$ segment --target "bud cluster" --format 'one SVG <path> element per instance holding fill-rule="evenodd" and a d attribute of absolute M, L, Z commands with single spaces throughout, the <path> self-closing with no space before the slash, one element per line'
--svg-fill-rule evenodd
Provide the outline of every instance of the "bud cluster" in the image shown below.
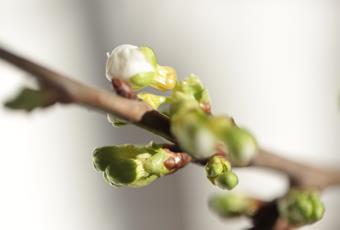
<path fill-rule="evenodd" d="M 318 191 L 310 190 L 305 190 L 291 189 L 286 196 L 279 200 L 278 207 L 280 216 L 288 221 L 288 223 L 294 226 L 300 226 L 314 223 L 320 220 L 323 216 L 325 209 L 323 204 L 320 198 L 320 195 Z"/>
<path fill-rule="evenodd" d="M 221 153 L 227 156 L 232 164 L 238 166 L 243 166 L 248 165 L 254 156 L 257 150 L 257 145 L 255 139 L 248 131 L 237 126 L 232 118 L 227 116 L 212 116 L 210 99 L 207 91 L 200 80 L 196 75 L 191 74 L 185 79 L 181 81 L 177 79 L 175 70 L 172 67 L 162 66 L 157 63 L 157 59 L 152 49 L 145 47 L 139 47 L 131 45 L 122 45 L 115 48 L 108 56 L 106 67 L 106 73 L 107 77 L 112 83 L 114 88 L 119 95 L 132 99 L 141 99 L 157 111 L 162 104 L 168 104 L 168 111 L 163 111 L 164 115 L 169 116 L 171 124 L 170 129 L 180 148 L 190 155 L 193 159 L 205 159 L 209 158 L 216 153 Z M 231 170 L 231 167 L 229 162 L 220 157 L 213 157 L 208 163 L 206 168 L 209 180 L 214 184 L 222 188 L 229 189 L 235 187 L 238 182 L 237 177 Z M 128 167 L 134 168 L 137 173 L 133 178 L 133 184 L 130 180 L 128 185 L 133 185 L 140 178 L 153 178 L 154 172 L 145 174 L 143 170 L 149 169 L 146 163 L 148 157 L 144 154 L 136 156 L 132 159 L 121 159 L 120 165 L 124 164 Z M 160 91 L 171 90 L 170 96 L 158 95 L 147 92 L 135 92 L 146 87 L 150 87 Z M 115 175 L 114 170 L 112 166 L 106 169 L 106 178 L 118 186 L 119 184 L 111 175 Z M 126 123 L 109 114 L 108 118 L 111 124 L 115 126 L 120 126 Z"/>
<path fill-rule="evenodd" d="M 232 172 L 230 163 L 222 156 L 217 155 L 212 157 L 211 157 L 205 167 L 207 177 L 211 182 L 213 184 L 223 189 L 227 189 L 229 190 L 234 188 L 238 183 L 238 179 L 237 175 L 233 172 Z"/>

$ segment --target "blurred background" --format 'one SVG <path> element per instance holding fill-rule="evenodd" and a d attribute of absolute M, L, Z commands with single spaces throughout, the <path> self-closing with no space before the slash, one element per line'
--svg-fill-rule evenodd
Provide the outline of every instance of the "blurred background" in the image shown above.
<path fill-rule="evenodd" d="M 261 145 L 296 160 L 317 165 L 339 168 L 340 158 L 340 112 L 339 108 L 340 72 L 340 1 L 332 0 L 173 0 L 99 0 L 95 1 L 73 0 L 48 1 L 44 0 L 0 0 L 0 45 L 84 82 L 109 89 L 109 84 L 105 78 L 105 54 L 119 44 L 147 45 L 153 48 L 161 64 L 173 66 L 182 78 L 191 73 L 199 75 L 210 92 L 215 113 L 226 113 L 234 116 L 237 122 L 250 129 L 255 134 Z M 0 190 L 0 229 L 71 230 L 76 229 L 127 230 L 131 229 L 148 230 L 244 229 L 250 224 L 245 220 L 222 220 L 209 211 L 207 204 L 208 196 L 221 191 L 210 184 L 201 168 L 191 165 L 171 176 L 165 177 L 142 189 L 111 188 L 92 167 L 92 150 L 97 146 L 128 143 L 145 143 L 154 138 L 146 132 L 134 127 L 114 129 L 107 123 L 105 115 L 74 106 L 57 106 L 45 111 L 38 110 L 29 115 L 0 109 L 0 141 L 1 145 Z M 262 170 L 239 169 L 240 184 L 236 189 L 266 199 L 271 199 L 284 193 L 287 183 L 284 176 Z M 4 62 L 0 61 L 0 102 L 15 94 L 19 87 L 33 83 L 26 75 Z M 327 207 L 326 215 L 322 221 L 305 229 L 338 229 L 340 224 L 338 216 L 340 209 L 340 188 L 332 188 L 324 192 L 323 197 Z"/>

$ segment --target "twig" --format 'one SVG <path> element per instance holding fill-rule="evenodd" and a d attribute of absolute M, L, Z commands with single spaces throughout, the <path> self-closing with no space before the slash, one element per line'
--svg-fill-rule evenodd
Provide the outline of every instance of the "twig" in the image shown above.
<path fill-rule="evenodd" d="M 170 131 L 170 123 L 167 117 L 154 110 L 144 102 L 135 100 L 131 100 L 115 95 L 108 91 L 92 87 L 71 79 L 63 75 L 26 59 L 18 56 L 4 49 L 0 48 L 0 58 L 31 74 L 43 85 L 60 94 L 60 97 L 56 98 L 57 102 L 66 103 L 72 103 L 92 108 L 101 111 L 114 114 L 139 126 L 163 137 L 173 143 L 176 143 Z M 264 167 L 285 173 L 291 180 L 292 186 L 307 187 L 322 189 L 332 185 L 340 185 L 340 171 L 334 171 L 326 169 L 318 168 L 295 162 L 276 155 L 260 148 L 259 152 L 251 164 L 253 166 Z"/>
<path fill-rule="evenodd" d="M 72 103 L 92 108 L 101 111 L 114 114 L 139 126 L 163 137 L 173 142 L 173 139 L 170 134 L 169 126 L 169 122 L 166 117 L 154 110 L 147 104 L 141 101 L 131 100 L 115 95 L 108 91 L 95 88 L 69 78 L 63 75 L 10 52 L 0 47 L 0 58 L 31 74 L 42 84 L 55 91 L 59 92 L 60 97 L 56 98 L 57 102 L 66 103 Z"/>
<path fill-rule="evenodd" d="M 340 185 L 340 171 L 339 171 L 316 167 L 300 163 L 287 159 L 270 152 L 260 148 L 257 154 L 252 163 L 252 165 L 258 167 L 262 167 L 272 169 L 286 174 L 290 178 L 291 186 L 303 188 L 314 188 L 322 190 L 330 186 L 336 185 Z"/>

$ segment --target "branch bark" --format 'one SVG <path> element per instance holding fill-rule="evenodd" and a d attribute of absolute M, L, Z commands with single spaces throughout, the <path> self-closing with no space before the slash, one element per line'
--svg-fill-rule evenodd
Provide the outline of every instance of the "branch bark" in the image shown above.
<path fill-rule="evenodd" d="M 100 111 L 114 114 L 139 126 L 165 138 L 175 144 L 176 142 L 170 131 L 170 123 L 168 118 L 153 109 L 143 101 L 131 100 L 115 95 L 108 91 L 92 87 L 71 79 L 63 75 L 10 52 L 0 47 L 0 58 L 8 62 L 29 73 L 39 81 L 39 83 L 58 93 L 59 97 L 56 97 L 57 102 L 64 103 L 72 103 L 91 108 Z M 319 168 L 292 161 L 279 156 L 266 150 L 260 149 L 251 166 L 262 167 L 271 169 L 285 173 L 291 180 L 291 186 L 317 188 L 321 190 L 329 186 L 336 185 L 340 185 L 340 171 Z"/>

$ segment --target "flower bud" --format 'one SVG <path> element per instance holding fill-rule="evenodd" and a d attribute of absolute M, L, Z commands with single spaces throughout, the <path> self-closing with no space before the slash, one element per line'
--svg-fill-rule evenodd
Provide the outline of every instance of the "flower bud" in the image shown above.
<path fill-rule="evenodd" d="M 256 211 L 259 205 L 259 201 L 253 198 L 245 196 L 245 195 L 237 193 L 233 193 L 229 192 L 227 193 L 213 196 L 209 201 L 209 207 L 220 216 L 225 218 L 226 217 L 234 217 L 243 216 L 241 215 L 249 216 L 253 215 Z"/>
<path fill-rule="evenodd" d="M 305 190 L 300 190 L 292 189 L 286 196 L 279 200 L 278 207 L 280 216 L 288 221 L 288 223 L 294 226 L 301 226 L 314 223 L 318 221 L 323 217 L 324 211 L 324 206 L 320 199 L 319 193 L 315 191 Z"/>
<path fill-rule="evenodd" d="M 198 107 L 190 107 L 189 104 L 183 105 L 180 110 L 171 116 L 171 131 L 174 136 L 183 150 L 184 150 L 194 158 L 205 158 L 209 156 L 215 152 L 215 139 L 214 135 L 211 131 L 207 125 L 207 120 L 208 118 L 204 112 Z"/>
<path fill-rule="evenodd" d="M 113 50 L 108 56 L 106 67 L 106 76 L 110 82 L 112 79 L 117 78 L 123 79 L 131 83 L 132 88 L 137 90 L 145 87 L 150 86 L 160 90 L 167 90 L 171 89 L 175 86 L 176 82 L 176 71 L 172 68 L 158 65 L 156 57 L 154 53 L 151 48 L 145 47 L 139 47 L 131 45 L 120 45 Z"/>
<path fill-rule="evenodd" d="M 230 190 L 237 186 L 238 184 L 238 178 L 236 174 L 234 172 L 230 171 L 226 171 L 221 175 L 217 177 L 216 176 L 215 183 L 219 188 L 224 189 Z"/>
<path fill-rule="evenodd" d="M 205 169 L 207 174 L 207 178 L 211 181 L 211 183 L 223 189 L 227 189 L 229 190 L 234 188 L 238 183 L 238 179 L 236 174 L 231 171 L 231 166 L 229 162 L 222 156 L 220 156 L 216 155 L 216 156 L 211 157 L 207 164 L 206 163 Z"/>
<path fill-rule="evenodd" d="M 177 82 L 176 86 L 172 92 L 170 98 L 172 101 L 185 100 L 189 100 L 191 99 L 195 101 L 199 104 L 201 108 L 206 108 L 208 104 L 209 106 L 210 104 L 210 99 L 207 91 L 200 80 L 196 75 L 192 74 L 191 74 L 184 80 L 180 82 Z"/>
<path fill-rule="evenodd" d="M 255 155 L 257 151 L 257 144 L 255 139 L 249 132 L 244 129 L 237 127 L 231 127 L 233 128 L 228 128 L 222 133 L 222 137 L 228 149 L 232 163 L 236 166 L 244 166 L 248 165 Z"/>

